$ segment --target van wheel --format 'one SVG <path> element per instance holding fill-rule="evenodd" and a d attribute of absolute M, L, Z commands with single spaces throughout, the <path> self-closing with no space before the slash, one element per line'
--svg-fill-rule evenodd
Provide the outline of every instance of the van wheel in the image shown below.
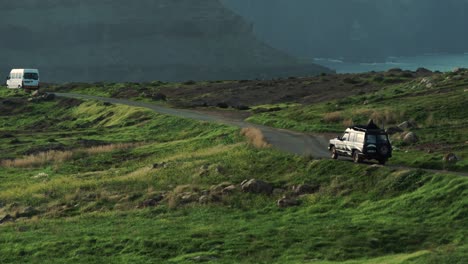
<path fill-rule="evenodd" d="M 336 160 L 337 158 L 338 160 L 338 154 L 335 147 L 333 146 L 331 149 L 331 158 Z"/>
<path fill-rule="evenodd" d="M 359 151 L 354 151 L 352 157 L 353 157 L 353 161 L 356 163 L 361 163 L 362 161 L 362 159 L 359 154 Z"/>

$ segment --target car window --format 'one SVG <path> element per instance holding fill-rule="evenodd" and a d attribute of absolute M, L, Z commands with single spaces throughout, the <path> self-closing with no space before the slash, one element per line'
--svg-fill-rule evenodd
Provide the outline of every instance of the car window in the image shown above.
<path fill-rule="evenodd" d="M 24 73 L 24 79 L 27 79 L 38 80 L 38 74 L 36 73 Z"/>
<path fill-rule="evenodd" d="M 345 133 L 342 138 L 343 141 L 348 141 L 349 139 L 349 133 Z"/>
<path fill-rule="evenodd" d="M 377 144 L 377 139 L 376 135 L 367 135 L 366 138 L 366 143 L 369 144 Z"/>

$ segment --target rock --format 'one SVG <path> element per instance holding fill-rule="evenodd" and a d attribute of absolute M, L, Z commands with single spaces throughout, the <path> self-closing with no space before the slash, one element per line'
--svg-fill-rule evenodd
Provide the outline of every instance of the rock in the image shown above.
<path fill-rule="evenodd" d="M 217 185 L 211 186 L 210 191 L 213 193 L 222 193 L 224 189 L 230 186 L 233 186 L 232 183 L 228 182 L 224 182 L 222 183 Z"/>
<path fill-rule="evenodd" d="M 458 75 L 454 76 L 453 75 L 452 80 L 453 80 L 457 81 L 465 79 L 462 77 L 464 76 Z"/>
<path fill-rule="evenodd" d="M 405 142 L 407 144 L 413 144 L 418 142 L 419 140 L 417 136 L 414 132 L 410 132 L 406 134 L 403 138 L 403 142 Z"/>
<path fill-rule="evenodd" d="M 367 101 L 366 99 L 363 103 L 363 105 L 368 105 L 369 103 L 368 99 Z"/>
<path fill-rule="evenodd" d="M 226 187 L 222 190 L 222 194 L 230 194 L 236 191 L 237 189 L 238 188 L 234 185 L 231 185 Z"/>
<path fill-rule="evenodd" d="M 148 199 L 144 201 L 140 204 L 140 207 L 145 208 L 149 207 L 153 207 L 157 205 L 158 203 L 164 199 L 164 197 L 163 195 L 159 195 L 152 198 Z"/>
<path fill-rule="evenodd" d="M 466 70 L 463 68 L 456 67 L 457 68 L 455 68 L 451 71 L 454 73 L 458 73 L 456 74 L 461 73 L 462 73 Z"/>
<path fill-rule="evenodd" d="M 225 168 L 219 165 L 217 165 L 216 167 L 215 165 L 214 171 L 218 174 L 224 174 L 226 170 L 225 169 Z"/>
<path fill-rule="evenodd" d="M 42 94 L 42 98 L 46 101 L 50 101 L 54 100 L 56 96 L 54 95 L 56 94 L 51 93 L 47 93 L 43 95 Z"/>
<path fill-rule="evenodd" d="M 413 128 L 417 126 L 417 124 L 413 121 L 406 121 L 402 123 L 397 126 L 399 128 L 403 130 L 405 130 Z"/>
<path fill-rule="evenodd" d="M 284 197 L 277 201 L 277 205 L 281 208 L 293 207 L 294 206 L 298 206 L 302 203 L 300 201 L 294 198 L 290 198 Z"/>
<path fill-rule="evenodd" d="M 203 195 L 199 198 L 198 202 L 201 204 L 205 204 L 209 203 L 211 199 L 210 198 L 208 195 Z"/>
<path fill-rule="evenodd" d="M 157 163 L 153 164 L 153 169 L 166 168 L 168 167 L 168 164 L 165 162 L 161 162 L 163 163 Z"/>
<path fill-rule="evenodd" d="M 392 127 L 390 127 L 386 129 L 386 132 L 390 135 L 391 135 L 403 132 L 403 129 L 399 128 L 401 127 L 394 126 Z"/>
<path fill-rule="evenodd" d="M 30 94 L 32 95 L 30 96 L 34 97 L 38 97 L 40 94 L 38 90 L 36 90 Z"/>
<path fill-rule="evenodd" d="M 252 179 L 250 180 L 246 180 L 241 183 L 241 187 L 242 191 L 252 193 L 257 193 L 272 194 L 273 190 L 273 186 L 270 184 L 260 180 Z"/>
<path fill-rule="evenodd" d="M 443 161 L 449 163 L 458 163 L 456 162 L 460 161 L 460 159 L 456 154 L 452 153 L 449 153 L 444 156 Z"/>
<path fill-rule="evenodd" d="M 199 200 L 199 198 L 197 194 L 193 193 L 183 193 L 180 197 L 180 199 L 181 203 L 185 204 L 194 202 Z"/>
<path fill-rule="evenodd" d="M 236 109 L 242 111 L 250 110 L 250 107 L 245 105 L 237 105 L 233 107 Z"/>
<path fill-rule="evenodd" d="M 29 207 L 24 208 L 24 209 L 17 214 L 19 218 L 20 217 L 28 217 L 28 218 L 38 214 L 40 212 L 34 208 L 29 206 Z"/>
<path fill-rule="evenodd" d="M 310 194 L 315 193 L 319 188 L 319 186 L 314 186 L 306 184 L 302 184 L 302 185 L 293 186 L 292 191 L 293 189 L 293 193 L 297 195 Z"/>
<path fill-rule="evenodd" d="M 8 214 L 7 215 L 1 218 L 0 219 L 0 224 L 6 223 L 7 222 L 11 222 L 15 220 L 16 219 L 12 216 Z"/>

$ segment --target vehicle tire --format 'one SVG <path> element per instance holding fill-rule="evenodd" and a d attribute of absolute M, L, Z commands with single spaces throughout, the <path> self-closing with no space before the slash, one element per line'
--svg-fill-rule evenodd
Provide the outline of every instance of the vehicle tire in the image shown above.
<path fill-rule="evenodd" d="M 380 165 L 385 165 L 386 164 L 386 160 L 385 159 L 382 159 L 378 160 L 378 161 Z"/>
<path fill-rule="evenodd" d="M 353 161 L 356 163 L 361 163 L 362 161 L 362 159 L 359 154 L 359 151 L 354 151 L 352 155 Z"/>
<path fill-rule="evenodd" d="M 333 146 L 331 149 L 331 158 L 336 160 L 337 158 L 338 160 L 338 154 L 335 147 Z"/>

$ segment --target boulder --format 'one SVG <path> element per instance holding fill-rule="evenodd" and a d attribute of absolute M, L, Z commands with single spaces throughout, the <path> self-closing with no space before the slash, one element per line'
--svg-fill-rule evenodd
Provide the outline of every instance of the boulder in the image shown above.
<path fill-rule="evenodd" d="M 394 127 L 390 127 L 386 129 L 386 134 L 387 132 L 390 136 L 391 135 L 403 132 L 403 128 L 402 130 L 401 128 L 397 126 L 392 126 Z"/>
<path fill-rule="evenodd" d="M 295 206 L 299 206 L 301 203 L 300 201 L 294 198 L 290 198 L 284 197 L 277 201 L 277 203 L 278 207 L 283 208 L 291 207 Z"/>
<path fill-rule="evenodd" d="M 55 98 L 56 97 L 55 94 L 51 93 L 47 93 L 43 95 L 42 96 L 43 100 L 48 101 L 53 101 Z"/>
<path fill-rule="evenodd" d="M 260 180 L 252 179 L 250 180 L 246 180 L 241 183 L 241 187 L 242 191 L 252 193 L 257 193 L 257 194 L 261 193 L 268 194 L 272 194 L 273 190 L 273 186 L 270 184 Z"/>
<path fill-rule="evenodd" d="M 292 190 L 294 194 L 298 195 L 311 194 L 316 192 L 319 188 L 319 186 L 314 186 L 306 184 L 300 184 L 302 185 L 293 186 Z"/>
<path fill-rule="evenodd" d="M 197 194 L 193 193 L 184 193 L 180 195 L 180 202 L 184 204 L 191 203 L 199 200 L 199 198 Z"/>
<path fill-rule="evenodd" d="M 444 156 L 443 161 L 447 163 L 458 163 L 456 162 L 460 161 L 460 159 L 456 154 L 452 153 L 449 153 Z"/>
<path fill-rule="evenodd" d="M 234 192 L 238 189 L 237 188 L 235 185 L 231 185 L 226 187 L 222 190 L 222 194 L 229 194 Z"/>
<path fill-rule="evenodd" d="M 403 138 L 403 142 L 407 144 L 413 144 L 418 142 L 419 140 L 419 139 L 415 133 L 413 132 L 408 132 L 410 133 L 406 133 Z"/>

